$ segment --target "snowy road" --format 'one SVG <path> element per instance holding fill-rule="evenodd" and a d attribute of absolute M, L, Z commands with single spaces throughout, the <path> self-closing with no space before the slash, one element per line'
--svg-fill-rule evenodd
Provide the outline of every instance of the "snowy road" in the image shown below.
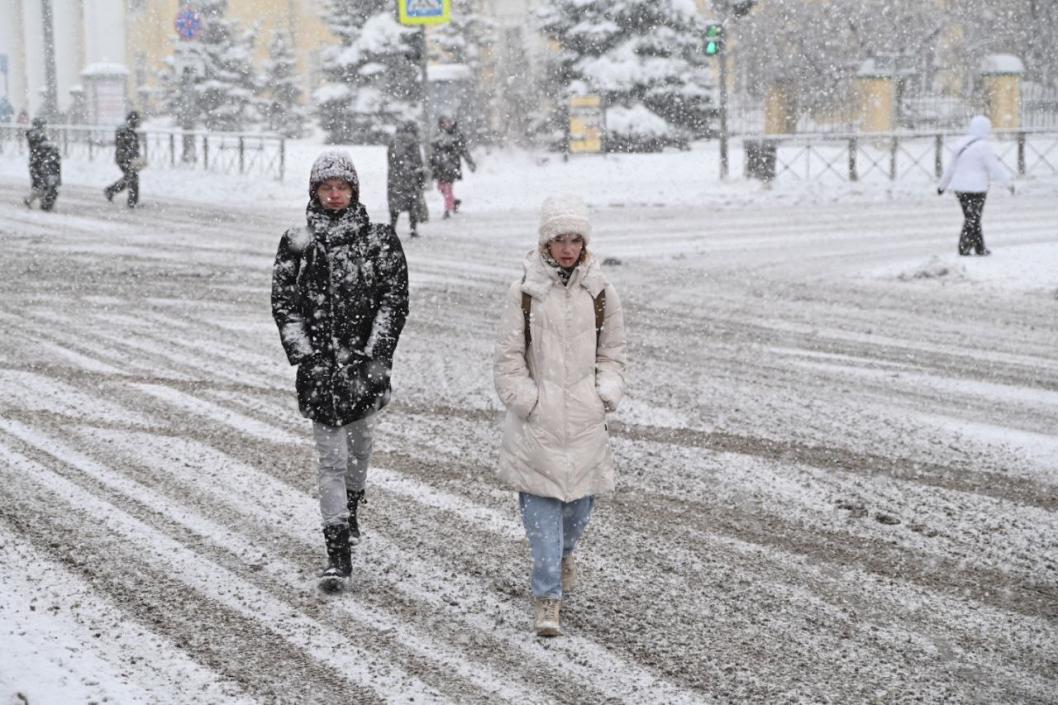
<path fill-rule="evenodd" d="M 625 302 L 630 347 L 629 396 L 613 423 L 620 490 L 600 504 L 581 551 L 582 584 L 563 609 L 568 636 L 541 642 L 529 633 L 528 553 L 511 494 L 492 477 L 500 414 L 492 387 L 490 356 L 500 297 L 534 238 L 534 213 L 490 211 L 429 224 L 426 237 L 407 243 L 413 309 L 396 355 L 395 401 L 381 421 L 352 593 L 327 599 L 313 589 L 322 554 L 308 424 L 296 414 L 292 370 L 285 363 L 269 311 L 270 269 L 278 237 L 298 213 L 153 200 L 134 212 L 103 202 L 96 189 L 65 187 L 55 215 L 17 208 L 21 184 L 0 181 L 0 644 L 0 704 L 99 701 L 127 703 L 1054 703 L 1058 701 L 1058 213 L 1053 196 L 1027 196 L 989 211 L 985 225 L 995 257 L 950 263 L 958 221 L 952 200 L 795 206 L 600 209 L 595 241 Z M 1051 259 L 1052 283 L 1016 289 L 988 283 L 1022 249 Z"/>

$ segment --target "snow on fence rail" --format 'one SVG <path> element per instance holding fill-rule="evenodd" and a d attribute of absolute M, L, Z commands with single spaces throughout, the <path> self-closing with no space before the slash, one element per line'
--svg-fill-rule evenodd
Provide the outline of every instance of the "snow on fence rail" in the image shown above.
<path fill-rule="evenodd" d="M 965 132 L 924 132 L 858 133 L 826 133 L 773 135 L 742 139 L 745 155 L 744 176 L 766 180 L 793 179 L 805 181 L 834 179 L 852 182 L 875 179 L 900 180 L 926 180 L 939 178 L 950 157 L 954 145 Z M 994 131 L 994 147 L 999 160 L 1018 176 L 1058 176 L 1058 129 L 1003 129 Z"/>
<path fill-rule="evenodd" d="M 286 155 L 285 138 L 274 133 L 247 133 L 192 131 L 176 129 L 149 129 L 139 131 L 142 156 L 151 167 L 197 169 L 219 173 L 258 174 L 273 176 L 279 181 L 284 177 Z M 114 158 L 114 128 L 105 126 L 67 125 L 50 125 L 46 129 L 50 140 L 59 148 L 64 158 L 89 160 Z M 0 155 L 10 154 L 25 155 L 28 150 L 25 137 L 28 126 L 16 125 L 0 125 Z"/>

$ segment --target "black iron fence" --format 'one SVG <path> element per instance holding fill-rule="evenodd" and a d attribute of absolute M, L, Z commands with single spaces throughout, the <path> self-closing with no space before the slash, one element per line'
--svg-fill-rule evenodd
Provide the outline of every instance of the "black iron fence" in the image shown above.
<path fill-rule="evenodd" d="M 833 133 L 778 135 L 743 139 L 745 159 L 744 176 L 765 180 L 792 179 L 804 181 L 834 179 L 852 182 L 876 179 L 895 180 L 939 178 L 950 157 L 953 146 L 965 134 L 953 132 L 896 132 L 890 133 Z M 1058 176 L 1058 129 L 994 130 L 993 146 L 1000 161 L 1018 176 Z"/>
<path fill-rule="evenodd" d="M 271 176 L 280 181 L 284 176 L 286 156 L 285 139 L 280 135 L 268 133 L 239 133 L 191 131 L 172 129 L 139 130 L 142 158 L 153 168 L 167 168 L 197 170 L 227 174 L 253 174 Z M 74 125 L 49 125 L 46 129 L 50 141 L 59 148 L 64 158 L 92 161 L 97 159 L 110 160 L 114 158 L 114 127 Z M 27 127 L 21 125 L 0 124 L 0 154 L 26 155 L 28 149 L 25 138 Z"/>

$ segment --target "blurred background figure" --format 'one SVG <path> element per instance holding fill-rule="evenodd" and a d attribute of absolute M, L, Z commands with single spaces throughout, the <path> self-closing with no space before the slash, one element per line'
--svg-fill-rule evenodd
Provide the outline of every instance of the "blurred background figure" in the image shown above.
<path fill-rule="evenodd" d="M 122 177 L 112 184 L 104 189 L 104 194 L 108 201 L 112 201 L 115 194 L 128 189 L 127 203 L 129 208 L 134 208 L 138 205 L 139 189 L 138 172 L 143 166 L 140 156 L 139 138 L 136 130 L 140 124 L 140 114 L 136 111 L 129 111 L 124 124 L 117 128 L 115 135 L 115 162 L 122 171 Z"/>
<path fill-rule="evenodd" d="M 466 161 L 471 173 L 476 169 L 476 165 L 468 151 L 465 137 L 459 129 L 455 120 L 446 116 L 441 116 L 438 121 L 439 133 L 431 144 L 430 165 L 433 176 L 444 199 L 444 218 L 449 218 L 452 213 L 457 212 L 462 201 L 454 196 L 454 182 L 462 178 L 462 161 Z"/>
<path fill-rule="evenodd" d="M 390 225 L 395 229 L 401 212 L 408 212 L 411 238 L 418 237 L 417 226 L 420 221 L 423 186 L 425 182 L 425 169 L 419 142 L 419 132 L 415 121 L 402 122 L 387 146 L 387 198 L 390 217 Z"/>
<path fill-rule="evenodd" d="M 49 211 L 53 208 L 58 196 L 58 188 L 61 183 L 61 156 L 57 147 L 48 141 L 45 121 L 41 118 L 34 118 L 31 129 L 27 131 L 26 137 L 29 148 L 29 168 L 31 183 L 31 194 L 22 200 L 26 206 L 31 208 L 34 201 L 40 199 L 40 210 Z"/>

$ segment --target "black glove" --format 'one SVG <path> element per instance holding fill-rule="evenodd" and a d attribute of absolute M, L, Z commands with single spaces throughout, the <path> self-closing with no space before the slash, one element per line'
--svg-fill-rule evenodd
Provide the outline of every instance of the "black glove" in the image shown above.
<path fill-rule="evenodd" d="M 937 194 L 939 195 L 943 195 L 944 193 L 944 189 L 939 187 L 937 189 Z"/>
<path fill-rule="evenodd" d="M 370 388 L 377 393 L 385 389 L 390 377 L 390 367 L 384 362 L 379 360 L 369 359 L 364 366 L 362 373 Z"/>

